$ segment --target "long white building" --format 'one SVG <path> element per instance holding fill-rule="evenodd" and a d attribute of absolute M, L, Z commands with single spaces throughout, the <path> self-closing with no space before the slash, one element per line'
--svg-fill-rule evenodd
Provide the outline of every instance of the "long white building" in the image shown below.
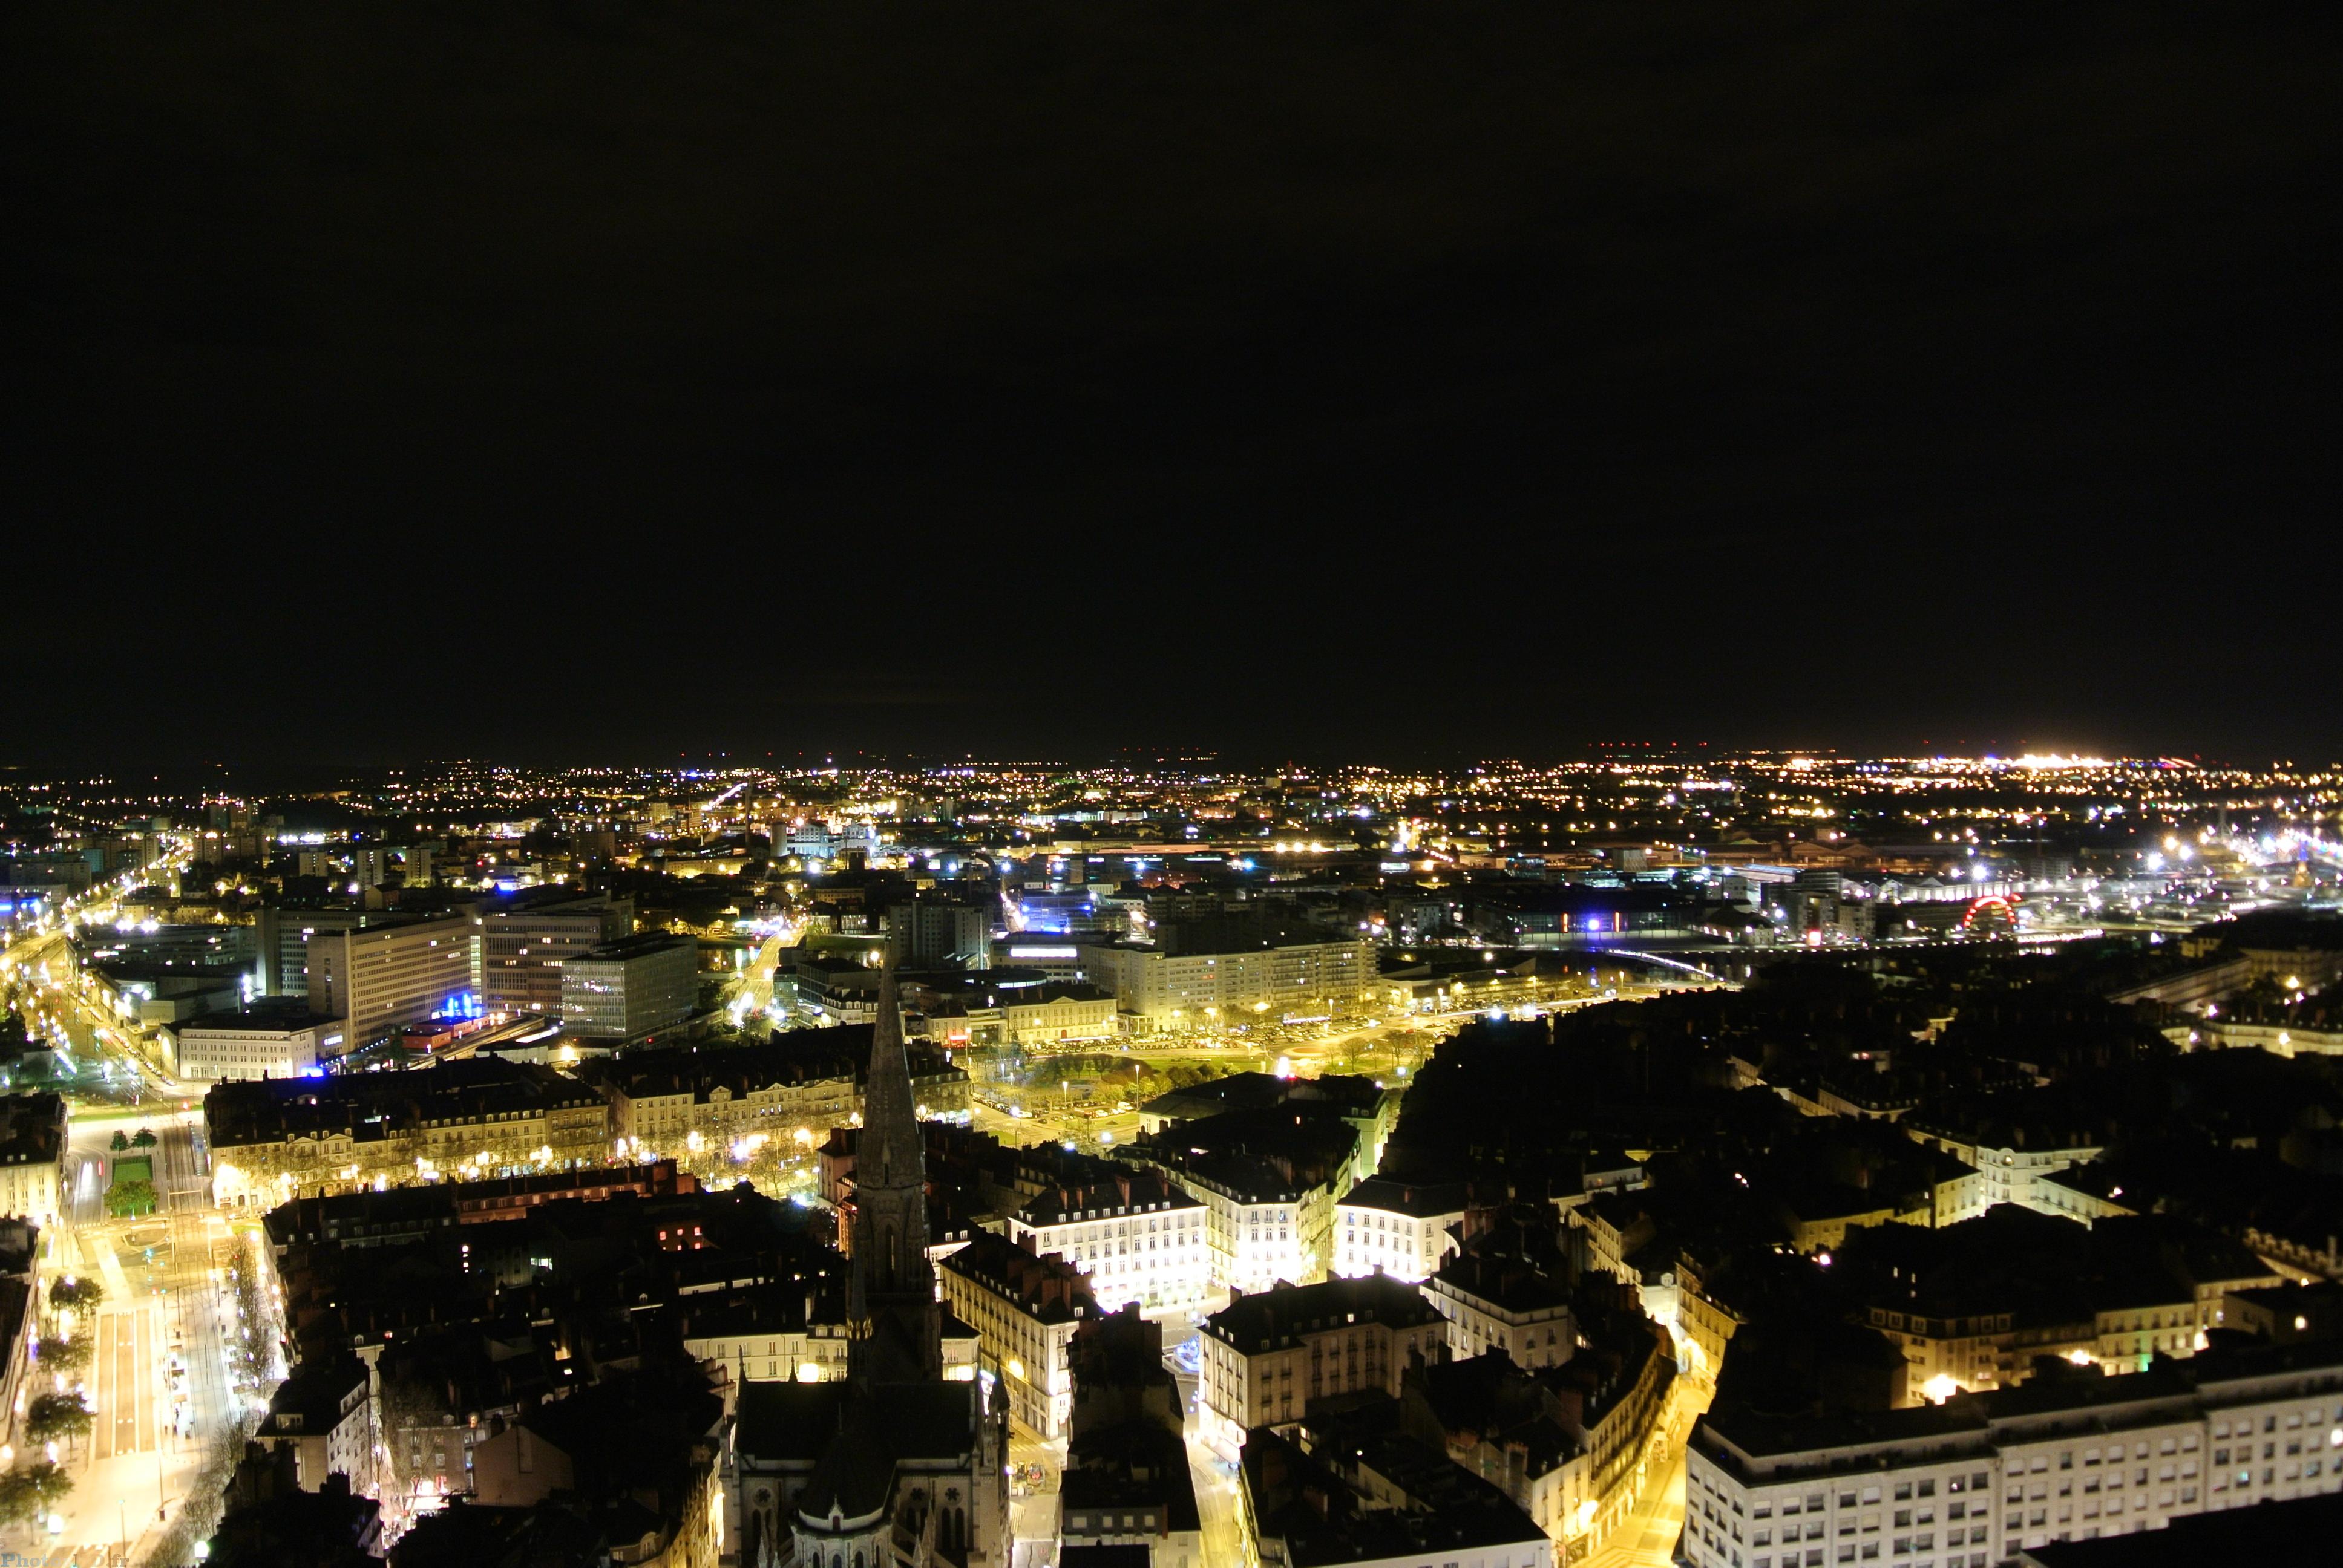
<path fill-rule="evenodd" d="M 1689 1447 L 1684 1559 L 1695 1568 L 1807 1568 L 1876 1563 L 1879 1568 L 1984 1568 L 2053 1541 L 2084 1540 L 2164 1528 L 2173 1518 L 2333 1493 L 2343 1483 L 2343 1343 L 2303 1343 L 2215 1352 L 2128 1376 L 2036 1380 L 2012 1389 L 1906 1410 L 1786 1419 L 1736 1412 L 1704 1417 Z"/>
<path fill-rule="evenodd" d="M 182 1079 L 204 1082 L 306 1076 L 343 1051 L 346 1032 L 341 1019 L 316 1014 L 296 1005 L 254 1007 L 239 1012 L 203 1014 L 164 1032 L 173 1070 Z"/>
<path fill-rule="evenodd" d="M 1081 967 L 1089 980 L 1116 994 L 1119 1012 L 1130 1027 L 1144 1031 L 1184 1029 L 1241 1020 L 1281 1020 L 1355 1012 L 1371 1000 L 1378 984 L 1374 945 L 1363 938 L 1266 946 L 1234 951 L 1179 952 L 1127 944 L 1080 944 Z"/>

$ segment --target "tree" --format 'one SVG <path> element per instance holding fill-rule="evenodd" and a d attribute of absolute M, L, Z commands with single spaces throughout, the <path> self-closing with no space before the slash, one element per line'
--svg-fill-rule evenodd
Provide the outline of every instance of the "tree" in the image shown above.
<path fill-rule="evenodd" d="M 0 1473 L 0 1524 L 28 1523 L 55 1510 L 72 1489 L 72 1482 L 56 1464 L 39 1460 Z"/>
<path fill-rule="evenodd" d="M 77 1396 L 54 1393 L 35 1394 L 28 1403 L 23 1427 L 30 1441 L 40 1442 L 86 1436 L 93 1425 L 93 1412 Z"/>
<path fill-rule="evenodd" d="M 156 1134 L 149 1129 L 142 1126 L 131 1140 L 132 1147 L 138 1149 L 150 1149 L 156 1146 L 158 1141 Z"/>
<path fill-rule="evenodd" d="M 53 1310 L 75 1309 L 79 1310 L 94 1309 L 103 1301 L 105 1293 L 102 1285 L 96 1280 L 67 1276 L 54 1282 L 50 1291 L 50 1303 Z"/>
<path fill-rule="evenodd" d="M 117 1129 L 113 1133 L 109 1141 L 109 1147 L 112 1151 L 117 1153 L 126 1152 L 130 1146 L 129 1140 L 124 1132 Z"/>
<path fill-rule="evenodd" d="M 104 1201 L 108 1213 L 118 1218 L 132 1217 L 153 1211 L 157 1205 L 156 1189 L 151 1181 L 136 1178 L 126 1181 L 117 1181 L 108 1187 Z"/>
<path fill-rule="evenodd" d="M 44 1337 L 38 1341 L 36 1352 L 39 1362 L 45 1367 L 65 1372 L 76 1372 L 86 1368 L 92 1360 L 94 1341 L 89 1334 L 69 1339 L 54 1336 Z"/>

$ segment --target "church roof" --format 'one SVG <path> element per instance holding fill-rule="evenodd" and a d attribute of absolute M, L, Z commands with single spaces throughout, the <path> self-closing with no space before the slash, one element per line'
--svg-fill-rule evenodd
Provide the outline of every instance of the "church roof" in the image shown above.
<path fill-rule="evenodd" d="M 841 1381 L 809 1383 L 755 1380 L 741 1386 L 738 1412 L 737 1444 L 743 1456 L 766 1462 L 823 1458 L 836 1440 L 856 1421 L 841 1412 L 850 1406 L 864 1406 L 878 1412 L 877 1427 L 892 1458 L 920 1461 L 957 1458 L 971 1450 L 976 1437 L 975 1382 L 953 1381 L 873 1385 L 864 1400 L 853 1400 L 850 1383 Z"/>
<path fill-rule="evenodd" d="M 975 1450 L 978 1433 L 977 1385 L 971 1382 L 873 1384 L 861 1398 L 846 1398 L 797 1507 L 807 1518 L 823 1518 L 834 1512 L 844 1518 L 865 1517 L 887 1508 L 898 1473 L 906 1464 L 940 1462 L 960 1464 Z M 744 1435 L 741 1450 L 752 1452 Z"/>

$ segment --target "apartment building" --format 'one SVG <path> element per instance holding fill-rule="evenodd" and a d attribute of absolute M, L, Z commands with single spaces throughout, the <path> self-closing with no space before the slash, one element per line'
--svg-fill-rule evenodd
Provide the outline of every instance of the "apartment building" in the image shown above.
<path fill-rule="evenodd" d="M 699 948 L 693 938 L 661 932 L 647 932 L 622 938 L 563 958 L 560 977 L 559 1010 L 565 1030 L 582 1039 L 608 1042 L 648 1041 L 659 1032 L 680 1028 L 698 1007 Z"/>
<path fill-rule="evenodd" d="M 1370 1390 L 1396 1397 L 1410 1364 L 1441 1357 L 1446 1343 L 1446 1321 L 1416 1286 L 1388 1276 L 1372 1275 L 1242 1294 L 1202 1326 L 1203 1436 L 1226 1457 L 1235 1457 L 1254 1427 L 1289 1425 L 1300 1420 L 1313 1400 Z"/>
<path fill-rule="evenodd" d="M 1088 1273 L 1093 1297 L 1102 1311 L 1114 1312 L 1131 1302 L 1151 1312 L 1185 1311 L 1202 1301 L 1212 1283 L 1211 1252 L 1206 1235 L 1206 1206 L 1156 1170 L 1126 1169 L 1097 1181 L 1063 1184 L 1037 1192 L 1003 1221 L 1008 1239 L 1038 1256 L 1059 1255 Z"/>
<path fill-rule="evenodd" d="M 268 1409 L 252 1440 L 271 1451 L 288 1449 L 295 1454 L 295 1483 L 305 1492 L 320 1492 L 330 1474 L 347 1476 L 354 1491 L 366 1495 L 377 1483 L 369 1376 L 366 1365 L 353 1354 L 305 1362 L 273 1392 Z"/>
<path fill-rule="evenodd" d="M 1985 1215 L 1939 1231 L 1889 1224 L 1851 1235 L 1834 1264 L 1869 1323 L 1904 1351 L 1912 1399 L 1998 1387 L 2024 1381 L 2045 1356 L 2116 1372 L 2146 1371 L 2157 1356 L 2185 1358 L 2197 1352 L 2223 1322 L 2228 1293 L 2279 1282 L 2280 1276 L 2249 1251 L 2224 1237 L 2166 1215 L 2120 1217 L 2091 1226 L 2006 1204 Z"/>
<path fill-rule="evenodd" d="M 1380 1272 L 1411 1282 L 1423 1282 L 1455 1253 L 1458 1242 L 1451 1229 L 1463 1226 L 1466 1196 L 1462 1183 L 1413 1183 L 1372 1177 L 1354 1185 L 1334 1206 L 1332 1272 L 1348 1278 Z"/>
<path fill-rule="evenodd" d="M 68 1118 L 65 1100 L 52 1092 L 31 1092 L 0 1096 L 0 1216 L 26 1220 L 36 1225 L 54 1225 L 60 1221 L 65 1189 L 63 1169 Z"/>
<path fill-rule="evenodd" d="M 1640 1493 L 1661 1480 L 1644 1462 L 1669 1409 L 1675 1372 L 1665 1332 L 1643 1313 L 1634 1288 L 1602 1279 L 1589 1282 L 1580 1306 L 1578 1332 L 1584 1342 L 1567 1364 L 1531 1372 L 1503 1355 L 1480 1355 L 1409 1369 L 1403 1397 L 1445 1431 L 1450 1457 L 1468 1469 L 1494 1482 L 1543 1527 L 1568 1562 L 1581 1560 L 1632 1519 Z"/>
<path fill-rule="evenodd" d="M 1824 1568 L 1825 1564 L 1875 1563 L 1884 1568 L 1983 1568 L 2055 1541 L 2088 1540 L 2161 1529 L 2176 1518 L 2335 1493 L 2343 1482 L 2343 1343 L 2320 1342 L 2218 1351 L 2124 1379 L 2079 1374 L 1905 1410 L 1815 1417 L 1777 1417 L 1733 1411 L 1704 1417 L 1689 1446 L 1684 1554 L 1692 1568 Z"/>
<path fill-rule="evenodd" d="M 1011 1417 L 1046 1440 L 1066 1436 L 1074 1395 L 1070 1347 L 1078 1326 L 1099 1314 L 1085 1272 L 1061 1259 L 1039 1257 L 1003 1237 L 979 1231 L 962 1247 L 941 1261 L 936 1271 L 950 1312 L 976 1330 L 1008 1392 Z"/>
<path fill-rule="evenodd" d="M 2098 1144 L 2067 1136 L 1992 1126 L 1971 1128 L 1935 1124 L 1908 1119 L 1901 1124 L 1907 1135 L 1924 1145 L 1948 1153 L 1978 1171 L 1981 1181 L 1961 1192 L 1962 1210 L 1952 1218 L 1965 1218 L 2003 1203 L 2014 1203 L 2043 1212 L 2063 1212 L 2072 1201 L 2048 1181 L 2061 1171 L 2096 1161 L 2104 1151 Z"/>
<path fill-rule="evenodd" d="M 644 1050 L 580 1064 L 578 1075 L 609 1096 L 614 1134 L 625 1150 L 677 1153 L 710 1146 L 722 1147 L 759 1134 L 808 1150 L 855 1118 L 860 1101 L 854 1062 L 848 1056 L 800 1044 L 774 1042 L 707 1052 L 686 1048 Z"/>
<path fill-rule="evenodd" d="M 1313 1283 L 1325 1278 L 1332 1232 L 1333 1194 L 1329 1185 L 1300 1179 L 1290 1165 L 1256 1156 L 1230 1154 L 1191 1158 L 1172 1172 L 1182 1187 L 1202 1204 L 1211 1284 L 1236 1292 L 1262 1292 L 1280 1282 Z"/>
<path fill-rule="evenodd" d="M 1460 1359 L 1500 1351 L 1523 1368 L 1533 1370 L 1564 1363 L 1575 1353 L 1577 1337 L 1569 1281 L 1523 1258 L 1468 1252 L 1447 1261 L 1423 1287 L 1449 1322 L 1450 1352 Z"/>
<path fill-rule="evenodd" d="M 212 1087 L 203 1101 L 206 1131 L 214 1156 L 214 1198 L 221 1206 L 272 1209 L 296 1196 L 337 1194 L 441 1181 L 520 1175 L 605 1163 L 612 1154 L 608 1105 L 595 1090 L 544 1067 L 483 1058 L 444 1062 L 429 1069 L 308 1079 L 229 1081 Z"/>

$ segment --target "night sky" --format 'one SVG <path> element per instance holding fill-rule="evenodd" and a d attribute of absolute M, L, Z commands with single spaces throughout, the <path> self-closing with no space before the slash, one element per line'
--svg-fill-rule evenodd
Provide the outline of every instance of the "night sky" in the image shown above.
<path fill-rule="evenodd" d="M 558 760 L 867 748 L 1084 759 L 1126 747 L 1337 758 L 1574 754 L 1604 739 L 1857 748 L 2049 746 L 2343 758 L 2335 594 L 2343 23 L 2333 5 L 1627 4 L 942 4 L 247 0 L 12 7 L 0 25 L 11 640 L 0 761 L 271 759 L 356 763 L 466 753 Z"/>

